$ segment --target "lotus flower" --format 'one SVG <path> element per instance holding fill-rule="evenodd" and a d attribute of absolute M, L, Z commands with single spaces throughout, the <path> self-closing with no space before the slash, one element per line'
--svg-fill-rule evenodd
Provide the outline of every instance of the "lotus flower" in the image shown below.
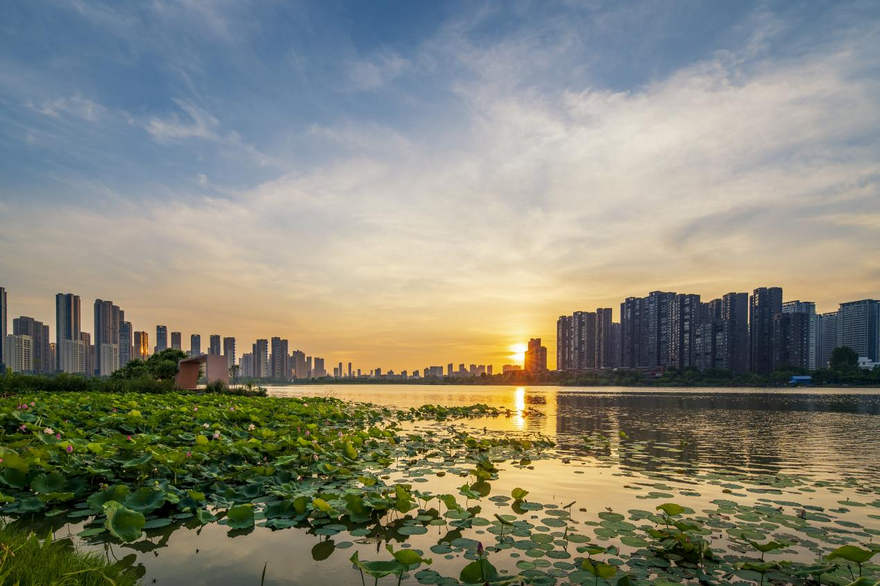
<path fill-rule="evenodd" d="M 191 452 L 187 452 L 186 456 L 187 458 L 191 458 L 192 457 L 192 453 Z"/>
<path fill-rule="evenodd" d="M 193 411 L 198 411 L 198 406 L 195 406 L 193 409 Z"/>
<path fill-rule="evenodd" d="M 248 426 L 248 430 L 251 431 L 255 430 L 255 425 L 253 423 Z"/>
<path fill-rule="evenodd" d="M 53 429 L 49 427 L 46 427 L 43 431 L 44 434 L 49 435 L 54 435 L 54 433 L 55 433 Z"/>
<path fill-rule="evenodd" d="M 61 439 L 61 435 L 60 433 L 56 433 L 55 437 L 58 441 L 59 440 Z"/>
<path fill-rule="evenodd" d="M 209 429 L 209 425 L 207 422 L 203 424 L 203 428 L 207 429 L 208 427 Z"/>
<path fill-rule="evenodd" d="M 69 454 L 73 452 L 74 450 L 72 444 L 69 444 L 66 449 L 67 453 Z"/>
<path fill-rule="evenodd" d="M 126 439 L 128 440 L 126 441 L 133 441 L 133 439 L 131 435 L 128 435 Z"/>
<path fill-rule="evenodd" d="M 220 432 L 215 432 L 213 435 L 213 439 L 218 440 L 220 439 Z"/>

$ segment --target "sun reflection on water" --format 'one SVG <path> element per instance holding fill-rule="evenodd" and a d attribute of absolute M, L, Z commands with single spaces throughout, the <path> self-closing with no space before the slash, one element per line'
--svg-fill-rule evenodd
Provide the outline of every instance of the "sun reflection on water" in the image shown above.
<path fill-rule="evenodd" d="M 526 406 L 525 395 L 526 389 L 523 387 L 517 387 L 514 392 L 514 408 L 515 414 L 512 419 L 513 424 L 517 430 L 522 430 L 525 424 L 525 419 L 523 415 Z"/>

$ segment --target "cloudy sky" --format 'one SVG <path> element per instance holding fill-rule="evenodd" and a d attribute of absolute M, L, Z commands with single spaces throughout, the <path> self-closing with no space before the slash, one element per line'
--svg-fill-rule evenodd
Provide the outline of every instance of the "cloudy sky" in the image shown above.
<path fill-rule="evenodd" d="M 90 331 L 94 298 L 113 299 L 153 341 L 157 322 L 189 334 L 236 335 L 240 351 L 257 337 L 288 336 L 292 347 L 364 368 L 415 368 L 450 362 L 505 364 L 511 345 L 541 335 L 554 355 L 556 316 L 576 310 L 618 306 L 622 298 L 658 289 L 702 294 L 705 299 L 762 286 L 784 286 L 786 299 L 814 300 L 823 312 L 843 301 L 880 296 L 880 3 L 865 2 L 320 2 L 165 0 L 132 3 L 32 0 L 5 4 L 0 26 L 0 284 L 8 290 L 10 315 L 30 315 L 54 325 L 54 293 L 71 291 L 82 296 L 86 329 Z"/>

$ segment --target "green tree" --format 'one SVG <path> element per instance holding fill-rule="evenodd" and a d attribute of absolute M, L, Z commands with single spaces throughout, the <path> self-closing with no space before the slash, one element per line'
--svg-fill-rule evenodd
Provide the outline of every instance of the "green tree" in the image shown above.
<path fill-rule="evenodd" d="M 845 346 L 834 348 L 830 360 L 830 366 L 832 370 L 838 371 L 858 367 L 858 354 L 852 348 Z"/>

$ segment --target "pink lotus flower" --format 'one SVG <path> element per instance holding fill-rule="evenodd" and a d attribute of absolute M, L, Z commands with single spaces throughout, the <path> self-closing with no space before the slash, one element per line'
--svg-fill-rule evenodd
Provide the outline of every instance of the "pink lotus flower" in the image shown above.
<path fill-rule="evenodd" d="M 191 458 L 192 457 L 192 453 L 191 452 L 187 452 L 186 456 L 187 458 Z"/>
<path fill-rule="evenodd" d="M 313 457 L 315 461 L 318 461 L 319 459 L 319 457 L 316 453 Z"/>
<path fill-rule="evenodd" d="M 483 546 L 481 542 L 478 542 L 478 545 L 477 550 L 478 556 L 482 556 L 484 550 Z"/>
<path fill-rule="evenodd" d="M 33 400 L 30 404 L 31 406 L 35 406 L 35 402 Z"/>
<path fill-rule="evenodd" d="M 69 454 L 73 452 L 74 450 L 73 446 L 69 444 L 66 449 L 67 453 Z"/>
<path fill-rule="evenodd" d="M 231 406 L 229 409 L 231 411 L 235 411 L 235 408 Z"/>
<path fill-rule="evenodd" d="M 27 428 L 26 424 L 22 424 L 19 429 L 23 432 L 27 430 Z"/>
<path fill-rule="evenodd" d="M 213 439 L 218 440 L 220 439 L 220 432 L 215 432 L 213 435 Z"/>
<path fill-rule="evenodd" d="M 310 435 L 310 431 L 308 430 L 306 430 L 305 435 L 305 436 L 309 436 Z"/>
<path fill-rule="evenodd" d="M 133 439 L 131 435 L 128 435 L 126 439 L 128 440 L 126 441 L 133 441 Z"/>
<path fill-rule="evenodd" d="M 55 437 L 58 441 L 59 440 L 61 439 L 61 435 L 60 433 L 56 433 Z"/>
<path fill-rule="evenodd" d="M 193 409 L 193 411 L 198 411 L 198 406 L 195 406 Z"/>

